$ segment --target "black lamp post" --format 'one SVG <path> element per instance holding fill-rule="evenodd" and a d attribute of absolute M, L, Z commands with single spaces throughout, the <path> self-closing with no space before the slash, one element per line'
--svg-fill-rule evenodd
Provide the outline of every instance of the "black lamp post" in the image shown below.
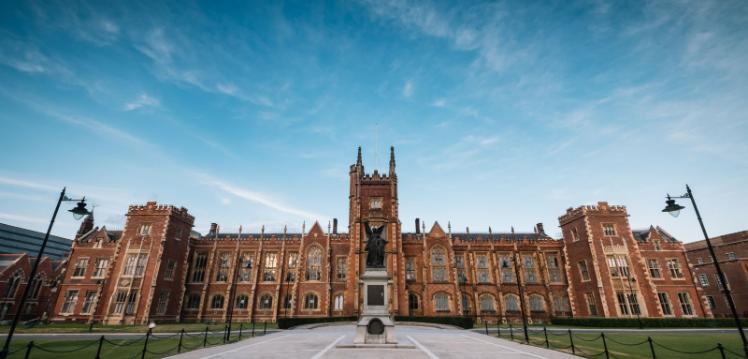
<path fill-rule="evenodd" d="M 240 266 L 238 264 L 236 272 L 234 276 L 234 280 L 231 286 L 230 291 L 230 295 L 228 307 L 228 323 L 226 337 L 226 341 L 230 341 L 231 332 L 232 328 L 233 315 L 234 305 L 233 304 L 235 300 L 234 295 L 235 297 L 236 286 L 238 281 L 239 275 L 242 269 L 251 269 L 252 265 L 251 261 L 244 262 L 240 254 L 239 258 L 242 262 Z M 244 299 L 242 299 L 242 306 L 244 302 Z"/>
<path fill-rule="evenodd" d="M 74 199 L 68 198 L 65 194 L 66 190 L 64 187 L 61 192 L 46 233 L 39 250 L 33 265 L 19 305 L 17 307 L 15 316 L 5 340 L 4 346 L 0 352 L 0 359 L 6 358 L 9 352 L 9 346 L 21 316 L 23 308 L 26 302 L 31 286 L 29 285 L 35 277 L 45 249 L 55 220 L 60 206 L 62 202 L 78 202 L 76 207 L 70 210 L 76 220 L 78 220 L 91 213 L 86 209 L 85 196 L 81 199 Z"/>
<path fill-rule="evenodd" d="M 526 314 L 523 285 L 521 283 L 521 278 L 520 273 L 519 266 L 521 262 L 521 257 L 518 252 L 515 256 L 515 272 L 518 290 L 520 301 L 520 307 L 523 325 L 523 329 L 525 341 L 526 344 L 530 344 L 529 343 L 528 322 Z"/>
<path fill-rule="evenodd" d="M 681 210 L 685 208 L 675 202 L 675 199 L 690 199 L 693 206 L 713 262 L 719 279 L 722 284 L 723 292 L 727 300 L 732 315 L 740 334 L 745 354 L 748 358 L 748 342 L 744 330 L 737 312 L 736 307 L 727 282 L 709 238 L 704 225 L 694 197 L 690 187 L 686 185 L 687 192 L 681 196 L 673 196 L 667 195 L 666 206 L 662 211 L 670 214 L 674 217 L 678 216 Z"/>

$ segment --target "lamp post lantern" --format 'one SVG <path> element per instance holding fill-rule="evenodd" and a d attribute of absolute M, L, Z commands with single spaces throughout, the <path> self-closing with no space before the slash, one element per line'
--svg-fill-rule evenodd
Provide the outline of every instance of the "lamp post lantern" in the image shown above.
<path fill-rule="evenodd" d="M 686 184 L 686 193 L 681 196 L 673 196 L 667 195 L 666 206 L 662 211 L 670 214 L 676 218 L 685 207 L 676 203 L 674 199 L 690 199 L 697 217 L 698 221 L 706 242 L 708 249 L 716 270 L 718 278 L 722 284 L 722 290 L 728 303 L 733 318 L 740 334 L 745 354 L 748 358 L 748 342 L 741 322 L 737 312 L 736 307 L 729 288 L 729 285 L 722 270 L 704 225 L 692 191 L 690 187 Z"/>
<path fill-rule="evenodd" d="M 62 202 L 78 202 L 76 207 L 70 210 L 76 220 L 78 220 L 91 213 L 86 208 L 85 197 L 78 199 L 74 199 L 68 198 L 65 194 L 67 189 L 63 188 L 59 197 L 47 230 L 33 265 L 27 282 L 30 283 L 35 277 L 50 235 L 50 233 Z M 8 333 L 5 339 L 5 343 L 0 353 L 0 359 L 6 358 L 9 352 L 10 344 L 24 307 L 31 287 L 30 285 L 26 285 L 23 292 L 20 302 L 16 309 L 16 315 L 15 315 Z"/>

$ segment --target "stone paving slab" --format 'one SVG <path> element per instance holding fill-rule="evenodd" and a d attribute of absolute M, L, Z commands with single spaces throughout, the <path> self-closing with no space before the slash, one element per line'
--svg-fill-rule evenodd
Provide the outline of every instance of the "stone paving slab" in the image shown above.
<path fill-rule="evenodd" d="M 460 329 L 445 329 L 400 325 L 396 327 L 398 340 L 416 347 L 414 348 L 391 349 L 387 348 L 340 348 L 336 346 L 352 341 L 355 331 L 355 325 L 338 325 L 311 329 L 296 329 L 245 340 L 236 343 L 193 351 L 172 357 L 182 359 L 202 358 L 207 359 L 259 358 L 280 358 L 285 359 L 308 358 L 316 359 L 325 358 L 364 358 L 383 359 L 388 358 L 445 359 L 490 358 L 527 359 L 562 359 L 579 357 L 564 353 L 512 342 Z"/>

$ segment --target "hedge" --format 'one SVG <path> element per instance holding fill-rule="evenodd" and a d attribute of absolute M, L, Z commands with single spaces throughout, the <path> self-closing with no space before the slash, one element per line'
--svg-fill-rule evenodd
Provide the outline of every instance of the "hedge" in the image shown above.
<path fill-rule="evenodd" d="M 735 327 L 735 321 L 731 319 L 682 318 L 641 318 L 641 326 L 645 328 L 676 328 L 680 327 L 687 328 L 710 328 Z M 569 326 L 594 327 L 619 328 L 637 328 L 640 326 L 639 321 L 635 318 L 602 318 L 598 317 L 576 318 L 551 318 L 551 324 Z M 742 320 L 743 325 L 748 325 L 748 320 Z"/>
<path fill-rule="evenodd" d="M 419 322 L 434 323 L 451 325 L 461 327 L 465 329 L 469 329 L 473 328 L 474 321 L 472 317 L 455 316 L 395 316 L 395 321 L 410 322 Z"/>
<path fill-rule="evenodd" d="M 335 322 L 347 321 L 351 322 L 355 322 L 358 318 L 355 316 L 349 316 L 345 317 L 331 317 L 309 318 L 300 317 L 290 318 L 277 318 L 277 324 L 279 329 L 286 329 L 297 326 L 301 325 L 318 323 Z"/>

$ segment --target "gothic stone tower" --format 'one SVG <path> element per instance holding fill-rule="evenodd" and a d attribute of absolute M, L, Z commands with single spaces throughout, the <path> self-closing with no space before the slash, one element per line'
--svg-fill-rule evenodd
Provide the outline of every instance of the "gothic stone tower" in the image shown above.
<path fill-rule="evenodd" d="M 353 260 L 351 269 L 356 271 L 354 275 L 350 276 L 354 290 L 354 309 L 356 313 L 360 313 L 363 305 L 364 295 L 358 279 L 365 270 L 366 262 L 365 246 L 366 242 L 365 223 L 367 222 L 372 226 L 386 226 L 382 236 L 388 242 L 386 248 L 386 266 L 388 274 L 391 279 L 388 290 L 390 307 L 389 313 L 399 313 L 399 296 L 404 293 L 404 279 L 399 275 L 403 266 L 402 260 L 401 227 L 398 211 L 397 180 L 395 169 L 394 147 L 390 148 L 389 174 L 380 174 L 376 168 L 371 174 L 365 173 L 361 154 L 361 149 L 359 146 L 357 161 L 350 167 L 349 228 L 351 245 L 350 250 L 350 256 Z"/>
<path fill-rule="evenodd" d="M 125 227 L 114 254 L 114 261 L 107 284 L 108 289 L 102 299 L 106 306 L 106 314 L 103 321 L 108 324 L 143 324 L 152 320 L 161 321 L 179 321 L 184 293 L 186 272 L 188 266 L 189 238 L 194 219 L 184 207 L 180 208 L 148 202 L 145 206 L 130 206 Z"/>

